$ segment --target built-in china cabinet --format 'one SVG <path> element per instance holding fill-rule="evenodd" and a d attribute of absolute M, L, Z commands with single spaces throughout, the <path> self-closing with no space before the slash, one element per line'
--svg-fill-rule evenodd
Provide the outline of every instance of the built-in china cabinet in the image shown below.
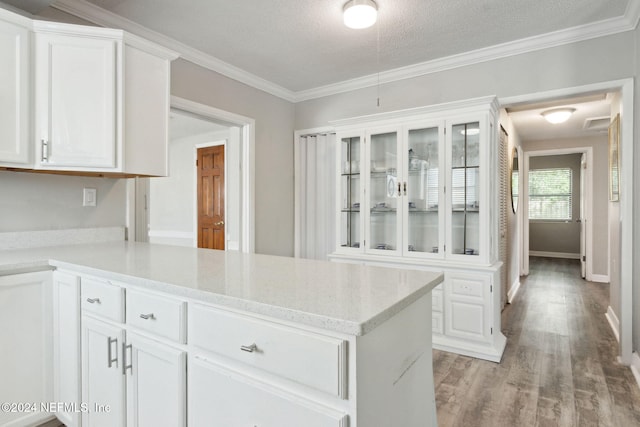
<path fill-rule="evenodd" d="M 492 97 L 336 121 L 337 159 L 336 239 L 337 247 L 330 259 L 337 261 L 445 271 L 445 282 L 433 292 L 433 347 L 496 361 L 500 360 L 506 340 L 500 331 L 500 284 L 501 264 L 498 260 L 498 225 L 496 121 L 497 101 Z"/>

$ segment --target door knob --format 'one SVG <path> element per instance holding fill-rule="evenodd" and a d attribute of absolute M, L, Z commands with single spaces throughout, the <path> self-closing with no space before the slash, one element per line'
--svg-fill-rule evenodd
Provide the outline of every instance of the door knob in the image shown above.
<path fill-rule="evenodd" d="M 224 221 L 220 221 L 213 224 L 216 226 L 221 226 L 225 224 Z"/>

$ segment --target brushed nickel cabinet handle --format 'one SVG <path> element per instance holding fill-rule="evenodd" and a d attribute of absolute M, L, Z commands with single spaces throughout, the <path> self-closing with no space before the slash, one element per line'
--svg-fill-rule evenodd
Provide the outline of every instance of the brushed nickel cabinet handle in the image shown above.
<path fill-rule="evenodd" d="M 100 299 L 98 298 L 87 298 L 86 300 L 87 302 L 92 304 L 96 303 L 100 304 Z"/>
<path fill-rule="evenodd" d="M 41 162 L 48 162 L 48 156 L 49 158 L 48 149 L 48 141 L 46 141 L 43 139 L 41 139 Z"/>
<path fill-rule="evenodd" d="M 117 338 L 114 338 L 108 337 L 108 368 L 111 368 L 113 364 L 118 362 L 117 349 Z M 115 359 L 112 355 L 112 344 L 115 343 L 116 345 L 116 352 Z"/>
<path fill-rule="evenodd" d="M 131 368 L 131 373 L 133 372 L 132 355 L 132 344 L 127 344 L 123 342 L 122 345 L 122 355 L 123 359 L 122 368 L 122 374 L 126 376 L 126 371 Z M 127 349 L 131 350 L 130 351 L 130 364 L 127 365 L 126 360 L 127 362 Z"/>
<path fill-rule="evenodd" d="M 154 313 L 151 313 L 147 314 L 140 314 L 140 318 L 147 320 L 154 320 L 155 318 L 155 317 Z"/>
<path fill-rule="evenodd" d="M 258 349 L 256 344 L 254 343 L 248 346 L 244 346 L 244 345 L 240 347 L 241 350 L 247 352 L 251 353 L 258 350 L 256 349 Z"/>

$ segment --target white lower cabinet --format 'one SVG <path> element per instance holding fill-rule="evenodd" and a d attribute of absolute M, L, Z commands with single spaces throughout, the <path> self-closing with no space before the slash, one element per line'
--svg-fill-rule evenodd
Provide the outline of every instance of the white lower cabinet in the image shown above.
<path fill-rule="evenodd" d="M 26 408 L 20 405 L 51 401 L 51 308 L 51 271 L 0 276 L 0 402 L 4 403 L 0 415 L 0 425 L 4 427 L 18 427 L 37 424 L 51 417 L 48 412 L 42 412 L 40 406 Z M 13 404 L 13 407 L 5 408 L 4 404 Z"/>
<path fill-rule="evenodd" d="M 343 413 L 310 401 L 298 395 L 291 394 L 196 356 L 189 359 L 189 427 L 227 426 L 292 427 L 304 426 L 309 427 L 347 427 L 347 416 Z"/>
<path fill-rule="evenodd" d="M 491 312 L 491 295 L 492 287 L 490 277 L 456 273 L 450 273 L 445 286 L 446 314 L 446 335 L 459 338 L 484 342 L 489 341 L 492 333 Z"/>
<path fill-rule="evenodd" d="M 186 351 L 164 338 L 184 329 L 184 310 L 185 302 L 138 291 L 131 291 L 133 298 L 129 302 L 129 291 L 125 284 L 113 283 L 98 278 L 82 277 L 81 299 L 82 303 L 82 401 L 86 406 L 82 412 L 82 426 L 87 427 L 152 427 L 165 425 L 175 427 L 186 427 Z"/>
<path fill-rule="evenodd" d="M 131 350 L 131 364 L 127 378 L 127 425 L 144 427 L 165 426 L 186 427 L 186 352 L 144 337 L 135 333 L 128 333 L 127 342 Z"/>
<path fill-rule="evenodd" d="M 54 270 L 53 278 L 53 401 L 58 402 L 64 402 L 71 405 L 56 412 L 58 419 L 68 427 L 80 427 L 81 415 L 81 355 L 80 344 L 81 340 L 80 319 L 80 278 L 76 275 Z"/>
<path fill-rule="evenodd" d="M 82 415 L 82 425 L 93 427 L 114 427 L 125 426 L 126 419 L 125 414 L 125 358 L 126 354 L 125 333 L 123 328 L 83 315 L 82 320 L 82 401 L 89 407 Z"/>

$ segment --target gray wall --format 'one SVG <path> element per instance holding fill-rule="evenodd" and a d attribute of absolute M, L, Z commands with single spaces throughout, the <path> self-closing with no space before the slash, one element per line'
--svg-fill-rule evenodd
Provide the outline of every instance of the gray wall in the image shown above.
<path fill-rule="evenodd" d="M 293 196 L 294 158 L 293 154 L 294 104 L 243 84 L 183 60 L 178 59 L 172 63 L 171 94 L 193 101 L 252 118 L 256 120 L 255 151 L 255 224 L 256 252 L 278 255 L 292 256 L 294 237 Z"/>
<path fill-rule="evenodd" d="M 538 251 L 580 255 L 580 225 L 577 221 L 580 217 L 580 190 L 581 158 L 580 153 L 554 156 L 538 156 L 530 158 L 529 170 L 556 168 L 572 168 L 572 221 L 541 221 L 529 220 L 529 251 Z"/>
<path fill-rule="evenodd" d="M 57 229 L 114 226 L 124 226 L 126 207 L 126 180 L 55 175 L 18 172 L 0 171 L 0 232 Z M 82 207 L 83 187 L 97 188 L 97 207 Z"/>

